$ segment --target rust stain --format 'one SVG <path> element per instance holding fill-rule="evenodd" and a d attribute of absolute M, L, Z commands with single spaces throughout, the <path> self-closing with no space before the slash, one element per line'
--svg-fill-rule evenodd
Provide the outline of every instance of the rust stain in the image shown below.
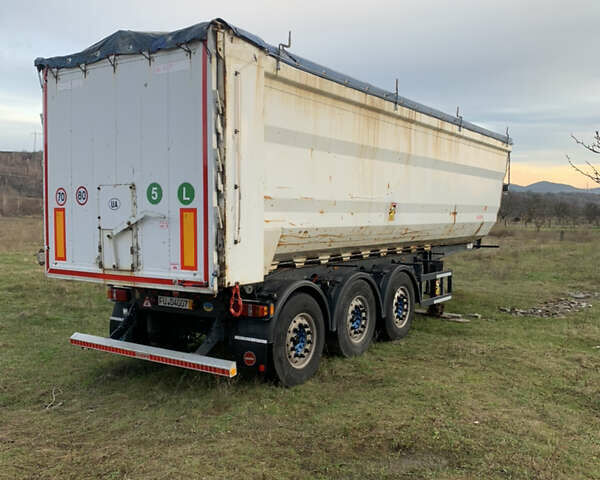
<path fill-rule="evenodd" d="M 273 197 L 268 195 L 264 195 L 264 199 L 267 200 L 272 200 L 273 198 Z"/>
<path fill-rule="evenodd" d="M 450 211 L 450 214 L 453 218 L 453 225 L 457 224 L 456 223 L 457 216 L 458 212 L 457 213 L 456 205 L 454 209 L 451 213 Z"/>
<path fill-rule="evenodd" d="M 480 231 L 482 228 L 484 224 L 483 220 L 481 223 L 474 233 L 474 235 L 477 235 Z"/>
<path fill-rule="evenodd" d="M 265 218 L 264 223 L 277 222 L 283 222 L 286 220 L 282 219 L 266 219 Z"/>

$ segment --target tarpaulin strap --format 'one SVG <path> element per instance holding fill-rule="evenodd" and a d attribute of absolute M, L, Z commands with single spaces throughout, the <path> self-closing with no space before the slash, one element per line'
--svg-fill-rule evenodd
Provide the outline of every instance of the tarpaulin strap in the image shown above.
<path fill-rule="evenodd" d="M 243 302 L 241 297 L 239 283 L 236 283 L 232 290 L 232 295 L 230 301 L 230 306 L 229 311 L 233 317 L 239 317 L 242 312 Z"/>

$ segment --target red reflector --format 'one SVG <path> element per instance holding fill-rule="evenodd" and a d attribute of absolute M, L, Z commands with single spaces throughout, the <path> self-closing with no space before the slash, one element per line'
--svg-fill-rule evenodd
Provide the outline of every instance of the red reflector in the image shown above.
<path fill-rule="evenodd" d="M 265 366 L 264 364 L 260 364 L 258 367 L 259 372 L 264 373 L 265 371 Z"/>
<path fill-rule="evenodd" d="M 128 302 L 130 299 L 130 290 L 117 288 L 109 288 L 107 291 L 107 298 L 113 301 L 120 302 Z"/>
<path fill-rule="evenodd" d="M 256 360 L 256 355 L 251 351 L 246 351 L 243 356 L 243 360 L 246 366 L 252 366 L 255 364 Z"/>

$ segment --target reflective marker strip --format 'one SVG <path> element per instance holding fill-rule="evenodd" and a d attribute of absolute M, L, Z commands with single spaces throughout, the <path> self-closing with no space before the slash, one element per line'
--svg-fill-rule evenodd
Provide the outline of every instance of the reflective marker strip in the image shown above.
<path fill-rule="evenodd" d="M 232 378 L 238 373 L 234 363 L 232 367 L 228 369 L 204 364 L 193 361 L 189 361 L 148 352 L 148 353 L 137 351 L 131 349 L 82 340 L 73 337 L 81 334 L 74 334 L 70 341 L 71 344 L 85 348 L 112 353 L 128 357 L 135 358 L 198 371 Z M 162 349 L 154 349 L 150 347 L 146 350 L 164 350 Z M 121 342 L 126 344 L 127 342 Z"/>
<path fill-rule="evenodd" d="M 193 208 L 181 208 L 180 212 L 180 261 L 182 270 L 198 270 L 197 261 L 197 209 Z"/>
<path fill-rule="evenodd" d="M 235 340 L 251 342 L 256 343 L 266 344 L 268 343 L 266 339 L 262 339 L 258 338 L 250 337 L 235 335 L 234 338 Z"/>
<path fill-rule="evenodd" d="M 440 297 L 434 300 L 433 304 L 443 303 L 441 302 L 449 301 L 452 297 L 452 295 L 448 295 L 446 296 Z"/>
<path fill-rule="evenodd" d="M 55 261 L 66 261 L 66 237 L 65 214 L 65 208 L 54 208 L 54 229 L 55 251 Z"/>

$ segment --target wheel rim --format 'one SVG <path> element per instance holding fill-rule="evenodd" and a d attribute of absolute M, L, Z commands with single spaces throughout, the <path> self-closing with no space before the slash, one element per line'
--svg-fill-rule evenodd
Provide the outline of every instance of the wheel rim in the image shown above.
<path fill-rule="evenodd" d="M 396 290 L 393 301 L 393 315 L 394 323 L 397 328 L 403 328 L 407 323 L 409 318 L 410 312 L 410 298 L 408 290 L 406 287 L 402 286 Z"/>
<path fill-rule="evenodd" d="M 314 319 L 307 313 L 301 313 L 293 318 L 288 329 L 286 339 L 286 353 L 288 361 L 292 367 L 299 369 L 304 368 L 310 361 L 314 354 L 314 349 L 316 333 L 316 328 Z"/>
<path fill-rule="evenodd" d="M 370 313 L 368 303 L 365 297 L 361 296 L 356 296 L 350 303 L 347 313 L 347 323 L 346 321 L 348 336 L 353 343 L 359 343 L 364 340 L 368 329 L 369 315 Z"/>

